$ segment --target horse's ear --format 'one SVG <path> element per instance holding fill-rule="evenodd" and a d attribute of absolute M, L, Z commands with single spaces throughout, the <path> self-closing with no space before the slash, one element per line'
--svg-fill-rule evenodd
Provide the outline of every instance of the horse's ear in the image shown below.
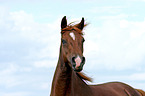
<path fill-rule="evenodd" d="M 62 19 L 61 24 L 61 29 L 65 28 L 67 26 L 67 22 L 66 17 L 65 15 Z"/>
<path fill-rule="evenodd" d="M 81 30 L 84 28 L 84 17 L 82 17 L 82 19 L 80 23 L 75 26 Z"/>

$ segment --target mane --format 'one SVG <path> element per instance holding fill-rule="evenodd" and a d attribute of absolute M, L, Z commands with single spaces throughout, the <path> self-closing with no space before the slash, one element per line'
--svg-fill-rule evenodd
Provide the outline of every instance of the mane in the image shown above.
<path fill-rule="evenodd" d="M 78 24 L 73 24 L 76 22 L 72 22 L 68 24 L 65 28 L 61 29 L 61 32 L 62 34 L 66 32 L 66 31 L 77 30 L 75 31 L 79 32 L 79 34 L 83 35 L 85 34 L 81 31 L 83 30 L 80 30 L 78 27 L 77 29 Z M 85 24 L 84 27 L 85 27 L 89 24 Z"/>
<path fill-rule="evenodd" d="M 77 72 L 77 75 L 82 79 L 86 81 L 92 82 L 92 78 L 91 78 L 87 76 L 83 73 L 81 72 Z"/>

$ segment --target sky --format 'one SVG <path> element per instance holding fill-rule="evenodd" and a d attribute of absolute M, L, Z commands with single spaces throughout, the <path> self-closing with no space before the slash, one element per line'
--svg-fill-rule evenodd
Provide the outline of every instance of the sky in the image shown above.
<path fill-rule="evenodd" d="M 137 89 L 141 89 L 145 90 L 145 23 L 145 16 L 144 12 L 145 6 L 145 0 L 53 0 L 55 1 L 49 0 L 0 0 L 0 96 L 50 96 L 51 84 L 58 59 L 60 43 L 60 25 L 62 17 L 66 16 L 68 20 L 68 24 L 70 22 L 76 21 L 76 24 L 80 22 L 82 17 L 84 17 L 86 23 L 90 24 L 83 30 L 85 34 L 84 36 L 85 40 L 84 47 L 84 54 L 86 61 L 83 72 L 92 78 L 93 78 L 93 82 L 88 84 L 98 84 L 108 82 L 117 81 L 126 83 Z"/>

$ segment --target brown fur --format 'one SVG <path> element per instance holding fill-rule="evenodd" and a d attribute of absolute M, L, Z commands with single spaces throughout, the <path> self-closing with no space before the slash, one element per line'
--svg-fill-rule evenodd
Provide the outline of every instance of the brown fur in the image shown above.
<path fill-rule="evenodd" d="M 62 19 L 61 26 L 62 30 L 61 31 L 61 39 L 66 41 L 61 42 L 59 58 L 57 66 L 55 72 L 52 84 L 51 92 L 50 96 L 144 96 L 145 92 L 141 90 L 137 89 L 137 90 L 128 85 L 124 83 L 118 82 L 111 82 L 102 84 L 94 85 L 88 85 L 83 81 L 86 80 L 91 81 L 91 78 L 90 78 L 86 76 L 81 72 L 77 72 L 77 71 L 81 71 L 83 69 L 79 70 L 75 70 L 75 67 L 72 65 L 75 64 L 73 58 L 77 58 L 73 56 L 78 56 L 78 54 L 80 58 L 84 58 L 83 55 L 83 45 L 82 38 L 83 40 L 82 30 L 85 25 L 84 22 L 84 18 L 82 18 L 82 20 L 80 23 L 73 26 L 70 24 L 68 27 L 67 24 L 66 16 Z M 76 39 L 77 40 L 72 40 L 70 36 L 69 35 L 70 32 L 74 32 Z M 86 59 L 80 59 L 82 60 L 81 64 L 85 64 L 84 63 L 83 61 Z M 80 65 L 79 68 L 83 67 L 83 65 Z"/>
<path fill-rule="evenodd" d="M 135 89 L 142 95 L 140 96 L 145 96 L 145 91 L 144 91 L 140 89 Z"/>
<path fill-rule="evenodd" d="M 62 34 L 66 32 L 67 31 L 76 30 L 79 34 L 83 35 L 83 32 L 79 29 L 77 27 L 76 28 L 74 24 L 74 26 L 69 25 L 71 26 L 67 26 L 66 28 L 63 28 L 61 32 Z"/>

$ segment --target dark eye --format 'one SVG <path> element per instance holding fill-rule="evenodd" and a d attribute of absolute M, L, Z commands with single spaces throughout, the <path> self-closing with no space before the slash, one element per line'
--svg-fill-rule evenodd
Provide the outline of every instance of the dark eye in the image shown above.
<path fill-rule="evenodd" d="M 66 40 L 62 39 L 62 43 L 65 44 L 67 43 Z"/>

